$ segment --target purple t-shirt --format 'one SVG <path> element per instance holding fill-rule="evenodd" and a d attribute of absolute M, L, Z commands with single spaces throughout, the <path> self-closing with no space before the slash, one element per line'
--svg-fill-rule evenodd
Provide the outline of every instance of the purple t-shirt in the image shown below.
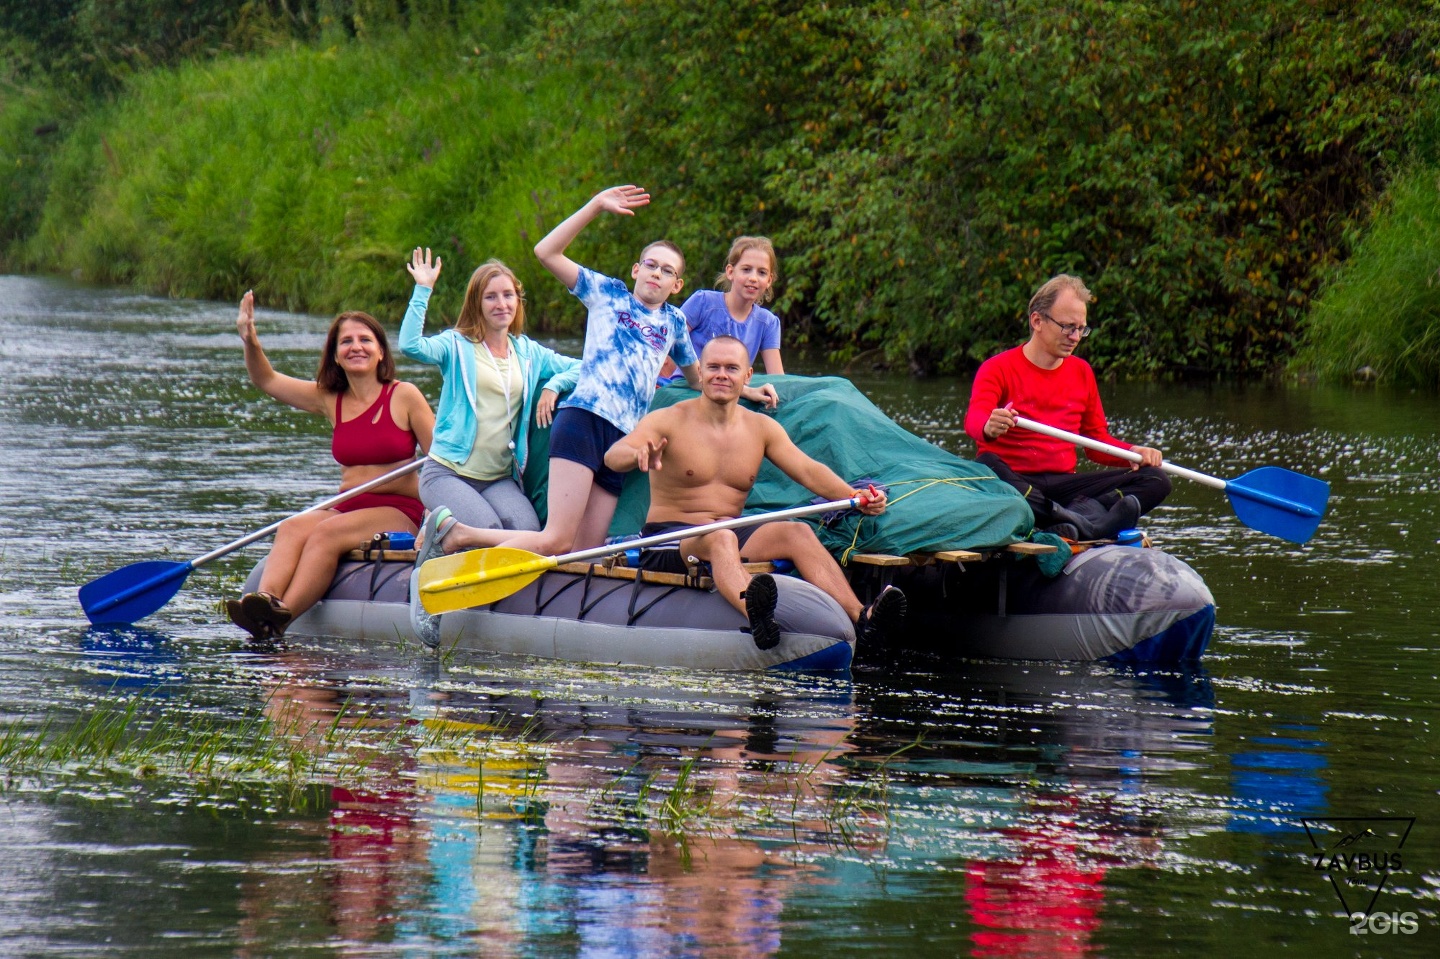
<path fill-rule="evenodd" d="M 752 306 L 750 314 L 744 322 L 737 321 L 731 317 L 725 303 L 723 291 L 714 290 L 699 290 L 690 296 L 682 306 L 695 355 L 699 355 L 708 341 L 718 335 L 731 335 L 741 340 L 746 345 L 752 367 L 763 350 L 780 348 L 780 321 L 776 314 L 757 304 Z M 683 375 L 678 375 L 683 383 Z"/>

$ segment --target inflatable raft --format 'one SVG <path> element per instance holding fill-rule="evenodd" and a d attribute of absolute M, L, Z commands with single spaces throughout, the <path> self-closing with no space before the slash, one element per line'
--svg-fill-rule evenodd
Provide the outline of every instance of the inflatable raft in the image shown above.
<path fill-rule="evenodd" d="M 996 551 L 977 563 L 937 562 L 899 566 L 852 563 L 847 570 L 858 595 L 866 600 L 888 582 L 901 587 L 909 598 L 910 618 L 890 649 L 857 651 L 870 660 L 895 652 L 920 652 L 942 658 L 1077 661 L 1169 666 L 1199 661 L 1213 630 L 1216 604 L 1200 576 L 1185 563 L 1159 550 L 1106 545 L 1077 554 L 1057 577 L 1044 577 L 1030 557 Z M 756 649 L 742 616 L 703 580 L 598 565 L 552 571 L 492 606 L 447 613 L 441 620 L 441 647 L 481 652 L 518 654 L 578 662 L 734 670 L 845 670 L 856 656 L 854 627 L 836 602 L 816 588 L 792 576 L 776 575 L 781 643 L 767 652 Z M 345 560 L 326 599 L 294 622 L 286 635 L 414 642 L 408 606 L 413 553 L 386 553 L 371 559 Z M 247 579 L 246 590 L 257 588 L 264 561 Z"/>
<path fill-rule="evenodd" d="M 1158 549 L 1108 545 L 1088 549 L 1073 556 L 1056 577 L 1046 577 L 1032 558 L 1002 552 L 986 555 L 983 562 L 912 562 L 898 566 L 852 564 L 849 568 L 852 584 L 863 600 L 888 582 L 904 590 L 910 603 L 905 635 L 888 651 L 860 650 L 862 656 L 891 652 L 920 652 L 944 658 L 1094 661 L 1133 665 L 1172 666 L 1199 662 L 1207 646 L 1215 624 L 1215 599 L 1199 574 L 1184 562 Z"/>
<path fill-rule="evenodd" d="M 756 648 L 743 616 L 707 585 L 687 585 L 685 577 L 671 574 L 636 574 L 636 570 L 596 565 L 579 572 L 567 567 L 546 573 L 531 584 L 491 606 L 446 613 L 441 620 L 441 647 L 482 652 L 511 653 L 578 662 L 732 670 L 782 669 L 816 671 L 845 670 L 851 665 L 855 647 L 854 626 L 837 603 L 817 588 L 792 576 L 776 576 L 779 595 L 775 617 L 782 630 L 781 642 L 769 651 Z M 409 590 L 413 552 L 344 561 L 326 598 L 291 624 L 286 636 L 336 636 L 370 640 L 416 640 L 409 619 Z M 264 561 L 250 573 L 245 590 L 257 589 Z"/>
<path fill-rule="evenodd" d="M 893 423 L 849 382 L 839 377 L 764 376 L 781 398 L 774 415 L 798 446 L 858 487 L 874 481 L 889 488 L 890 508 L 879 518 L 846 512 L 815 523 L 818 539 L 840 560 L 862 602 L 891 582 L 906 591 L 911 613 L 898 647 L 960 658 L 1180 664 L 1199 660 L 1213 629 L 1216 606 L 1196 571 L 1160 550 L 1105 546 L 1080 553 L 1046 577 L 1036 556 L 1051 547 L 1028 542 L 1034 518 L 1023 498 L 986 468 L 945 451 Z M 779 576 L 781 643 L 769 652 L 756 649 L 741 614 L 715 593 L 674 574 L 645 574 L 618 565 L 556 569 L 491 607 L 450 612 L 442 618 L 441 646 L 597 663 L 729 669 L 846 669 L 856 654 L 854 628 L 837 603 L 814 587 L 790 576 Z M 344 563 L 326 599 L 291 625 L 288 636 L 333 635 L 382 640 L 412 639 L 408 606 L 412 553 Z M 767 461 L 747 501 L 747 512 L 768 512 L 804 504 L 811 495 Z M 629 475 L 610 534 L 633 534 L 646 519 L 650 493 L 644 473 Z M 525 475 L 526 492 L 541 511 L 546 501 L 545 470 L 531 469 Z M 531 458 L 540 463 L 548 456 L 548 430 L 531 429 Z M 659 389 L 652 409 L 696 395 L 684 388 Z M 258 567 L 245 588 L 257 587 Z"/>

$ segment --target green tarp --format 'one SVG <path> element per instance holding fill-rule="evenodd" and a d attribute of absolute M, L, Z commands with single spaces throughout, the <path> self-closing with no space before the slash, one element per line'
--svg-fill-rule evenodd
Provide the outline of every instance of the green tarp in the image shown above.
<path fill-rule="evenodd" d="M 1026 539 L 1033 525 L 1033 515 L 1022 497 L 985 467 L 953 455 L 894 424 L 849 381 L 839 377 L 757 376 L 753 384 L 772 383 L 780 395 L 780 405 L 773 414 L 801 449 L 852 482 L 868 476 L 888 487 L 891 506 L 880 518 L 849 515 L 830 528 L 816 528 L 824 545 L 844 561 L 846 550 L 900 554 L 1004 545 Z M 766 461 L 747 502 L 747 513 L 777 510 L 811 502 L 813 496 Z M 648 478 L 636 472 L 628 477 L 611 531 L 612 535 L 634 534 L 643 523 L 649 502 Z M 544 517 L 545 470 L 531 468 L 525 477 L 527 491 Z M 530 446 L 533 465 L 547 462 L 549 430 L 531 430 Z M 698 395 L 682 386 L 659 389 L 652 410 Z"/>

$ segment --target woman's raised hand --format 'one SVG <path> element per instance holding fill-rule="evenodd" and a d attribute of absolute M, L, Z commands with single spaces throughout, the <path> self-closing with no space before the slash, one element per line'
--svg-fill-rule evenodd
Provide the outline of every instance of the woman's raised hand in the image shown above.
<path fill-rule="evenodd" d="M 440 257 L 434 257 L 432 263 L 432 254 L 430 249 L 417 247 L 412 253 L 411 261 L 406 267 L 417 285 L 433 289 L 442 267 L 442 261 Z"/>
<path fill-rule="evenodd" d="M 237 319 L 237 329 L 243 342 L 251 344 L 258 343 L 254 317 L 254 296 L 253 291 L 247 291 L 243 296 L 239 306 L 239 313 Z"/>

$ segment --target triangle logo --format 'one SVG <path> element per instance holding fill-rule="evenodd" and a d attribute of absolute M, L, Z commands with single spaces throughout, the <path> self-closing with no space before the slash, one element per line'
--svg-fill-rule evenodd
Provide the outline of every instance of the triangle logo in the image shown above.
<path fill-rule="evenodd" d="M 1306 818 L 1301 821 L 1313 848 L 1312 867 L 1327 876 L 1346 915 L 1370 914 L 1391 873 L 1403 870 L 1402 848 L 1414 824 L 1414 817 L 1334 817 L 1330 818 Z"/>

